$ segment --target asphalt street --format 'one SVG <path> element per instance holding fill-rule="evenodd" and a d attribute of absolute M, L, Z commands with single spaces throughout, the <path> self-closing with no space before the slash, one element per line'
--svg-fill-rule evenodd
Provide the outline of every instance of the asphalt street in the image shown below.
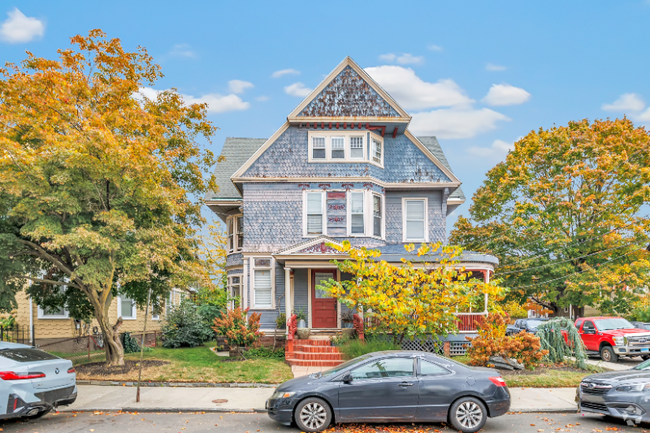
<path fill-rule="evenodd" d="M 166 432 L 188 433 L 197 432 L 250 433 L 261 433 L 282 431 L 299 433 L 298 429 L 285 427 L 275 423 L 264 414 L 174 413 L 137 413 L 89 412 L 81 413 L 59 412 L 34 421 L 6 421 L 0 424 L 3 433 L 25 432 L 34 433 L 52 433 L 92 432 L 96 433 L 115 432 L 161 433 Z M 559 432 L 591 433 L 617 431 L 622 432 L 641 432 L 650 431 L 650 425 L 638 427 L 629 426 L 622 422 L 598 416 L 583 416 L 579 414 L 523 414 L 510 414 L 489 420 L 482 432 L 504 432 L 513 433 L 542 432 L 546 433 Z M 453 432 L 454 430 L 442 424 L 398 424 L 392 425 L 375 424 L 371 425 L 336 425 L 335 432 L 347 433 L 398 432 L 402 433 L 417 432 Z"/>

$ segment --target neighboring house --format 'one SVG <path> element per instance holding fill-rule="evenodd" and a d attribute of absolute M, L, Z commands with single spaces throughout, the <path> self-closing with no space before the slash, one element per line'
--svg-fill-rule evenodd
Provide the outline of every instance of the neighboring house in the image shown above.
<path fill-rule="evenodd" d="M 351 311 L 315 287 L 327 278 L 344 279 L 331 260 L 346 258 L 326 243 L 340 243 L 347 238 L 353 245 L 378 248 L 384 261 L 399 263 L 402 256 L 416 261 L 418 256 L 406 254 L 404 243 L 446 242 L 447 215 L 465 201 L 460 185 L 435 137 L 415 137 L 408 129 L 411 118 L 363 69 L 347 57 L 287 118 L 286 122 L 269 139 L 227 138 L 221 154 L 225 159 L 216 166 L 218 192 L 205 195 L 207 205 L 227 225 L 228 237 L 227 276 L 231 295 L 239 296 L 243 307 L 261 313 L 262 330 L 274 330 L 277 314 L 302 310 L 307 314 L 309 327 L 315 330 L 330 330 L 352 326 Z M 499 262 L 491 255 L 467 252 L 462 258 L 462 266 L 482 274 L 487 279 Z"/>
<path fill-rule="evenodd" d="M 94 320 L 89 324 L 73 320 L 66 309 L 62 309 L 55 311 L 41 308 L 29 299 L 25 291 L 20 291 L 16 296 L 18 307 L 16 311 L 16 322 L 19 328 L 28 331 L 32 323 L 34 327 L 34 336 L 38 344 L 45 344 L 95 333 L 102 331 Z M 116 322 L 118 318 L 122 316 L 123 322 L 119 332 L 142 333 L 145 313 L 143 309 L 137 308 L 132 300 L 123 296 L 119 296 L 114 299 L 109 308 L 109 317 L 112 325 Z M 165 310 L 172 306 L 178 305 L 185 293 L 179 290 L 174 290 L 164 304 L 166 308 L 162 311 L 149 311 L 149 316 L 147 320 L 147 331 L 153 331 L 160 330 L 160 324 L 165 314 Z"/>

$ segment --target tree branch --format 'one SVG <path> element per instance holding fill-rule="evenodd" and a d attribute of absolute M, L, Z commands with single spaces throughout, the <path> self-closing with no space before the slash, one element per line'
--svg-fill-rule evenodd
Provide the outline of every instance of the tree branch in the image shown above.
<path fill-rule="evenodd" d="M 27 276 L 20 275 L 15 275 L 11 277 L 13 278 L 14 277 L 25 278 L 35 282 L 40 283 L 55 285 L 60 285 L 73 287 L 81 289 L 77 284 L 70 282 L 64 282 L 46 279 L 35 278 Z"/>

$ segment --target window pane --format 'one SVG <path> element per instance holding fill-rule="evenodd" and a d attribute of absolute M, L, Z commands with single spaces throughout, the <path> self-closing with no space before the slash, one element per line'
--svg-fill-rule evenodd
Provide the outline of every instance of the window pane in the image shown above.
<path fill-rule="evenodd" d="M 372 142 L 373 144 L 372 149 L 373 147 L 373 152 L 372 156 L 374 162 L 381 163 L 382 147 L 382 143 L 377 140 L 373 138 Z"/>
<path fill-rule="evenodd" d="M 367 364 L 355 369 L 351 372 L 353 379 L 361 380 L 364 379 L 373 379 L 391 377 L 409 377 L 413 375 L 413 359 L 405 358 L 391 358 L 387 359 L 384 359 Z"/>
<path fill-rule="evenodd" d="M 345 159 L 345 141 L 343 137 L 331 137 L 331 159 Z"/>
<path fill-rule="evenodd" d="M 382 231 L 382 216 L 381 201 L 381 197 L 373 194 L 373 232 L 374 236 L 381 237 Z"/>
<path fill-rule="evenodd" d="M 43 315 L 46 316 L 63 316 L 67 313 L 66 312 L 64 307 L 58 308 L 45 307 L 43 310 Z"/>
<path fill-rule="evenodd" d="M 424 360 L 420 360 L 420 375 L 425 376 L 444 375 L 449 373 L 447 370 L 433 363 Z"/>
<path fill-rule="evenodd" d="M 255 259 L 255 267 L 270 267 L 271 265 L 271 259 Z"/>
<path fill-rule="evenodd" d="M 364 157 L 363 141 L 363 137 L 350 137 L 351 159 L 363 159 Z"/>
<path fill-rule="evenodd" d="M 272 303 L 271 284 L 271 270 L 255 270 L 255 306 L 260 307 L 271 307 Z"/>
<path fill-rule="evenodd" d="M 363 234 L 364 232 L 364 222 L 363 215 L 361 215 L 355 214 L 351 215 L 351 233 L 356 234 Z"/>
<path fill-rule="evenodd" d="M 350 205 L 352 214 L 353 213 L 363 213 L 363 193 L 359 192 L 352 192 L 351 195 Z"/>
<path fill-rule="evenodd" d="M 132 318 L 133 316 L 133 302 L 131 299 L 127 298 L 121 297 L 121 316 L 124 318 Z"/>
<path fill-rule="evenodd" d="M 406 226 L 406 236 L 407 240 L 424 240 L 424 221 L 407 221 Z"/>
<path fill-rule="evenodd" d="M 307 234 L 322 234 L 322 215 L 307 215 Z"/>
<path fill-rule="evenodd" d="M 364 226 L 364 194 L 360 192 L 354 192 L 350 194 L 350 203 L 351 225 L 351 234 L 361 234 L 365 233 Z"/>
<path fill-rule="evenodd" d="M 322 193 L 319 192 L 315 193 L 307 193 L 307 210 L 308 214 L 322 214 Z"/>
<path fill-rule="evenodd" d="M 408 220 L 424 220 L 424 201 L 420 200 L 407 200 L 406 202 L 407 212 L 406 216 Z"/>
<path fill-rule="evenodd" d="M 325 137 L 312 137 L 312 148 L 313 146 L 312 153 L 313 151 L 312 158 L 315 159 L 326 159 L 325 141 Z"/>

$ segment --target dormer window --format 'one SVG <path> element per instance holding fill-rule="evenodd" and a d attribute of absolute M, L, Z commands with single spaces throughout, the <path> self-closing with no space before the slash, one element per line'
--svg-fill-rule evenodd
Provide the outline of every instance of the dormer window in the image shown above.
<path fill-rule="evenodd" d="M 326 160 L 326 148 L 325 137 L 312 137 L 312 159 L 317 160 L 315 159 L 319 159 Z"/>
<path fill-rule="evenodd" d="M 377 139 L 373 137 L 372 140 L 372 161 L 378 164 L 382 164 L 383 161 L 382 156 L 382 150 L 383 144 Z"/>

